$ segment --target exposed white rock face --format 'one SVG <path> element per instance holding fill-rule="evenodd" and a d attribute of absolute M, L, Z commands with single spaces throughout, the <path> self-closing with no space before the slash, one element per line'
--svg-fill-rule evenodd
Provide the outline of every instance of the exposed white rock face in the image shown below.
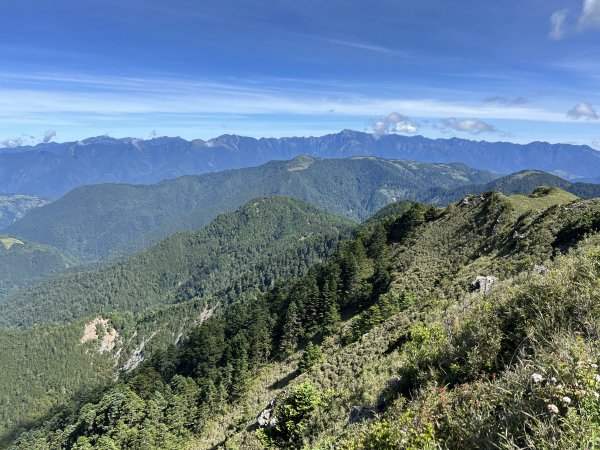
<path fill-rule="evenodd" d="M 143 340 L 133 351 L 130 357 L 121 368 L 122 372 L 127 372 L 132 370 L 136 368 L 144 359 L 144 348 L 147 343 L 158 333 L 158 330 L 152 333 L 148 338 Z"/>
<path fill-rule="evenodd" d="M 480 292 L 484 294 L 484 295 L 488 294 L 492 286 L 498 281 L 498 277 L 487 275 L 489 276 L 477 276 L 475 280 L 471 284 L 471 290 Z"/>
<path fill-rule="evenodd" d="M 85 325 L 83 335 L 79 343 L 84 344 L 95 339 L 99 341 L 98 352 L 103 353 L 109 352 L 113 350 L 116 344 L 116 340 L 120 334 L 111 326 L 109 320 L 101 317 L 97 317 Z M 98 335 L 98 328 L 103 329 L 102 335 Z"/>
<path fill-rule="evenodd" d="M 277 419 L 274 415 L 275 409 L 275 401 L 271 400 L 265 409 L 258 415 L 257 420 L 259 427 L 263 428 L 268 426 L 272 426 L 277 424 Z"/>

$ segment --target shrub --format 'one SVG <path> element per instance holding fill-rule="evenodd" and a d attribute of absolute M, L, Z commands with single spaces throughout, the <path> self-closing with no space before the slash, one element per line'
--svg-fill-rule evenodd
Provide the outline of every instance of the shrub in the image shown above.
<path fill-rule="evenodd" d="M 259 435 L 265 446 L 268 447 L 276 446 L 282 448 L 298 449 L 302 447 L 302 441 L 306 437 L 310 430 L 309 425 L 312 417 L 315 412 L 326 404 L 324 397 L 310 381 L 306 381 L 295 388 L 293 392 L 283 400 L 281 404 L 277 406 L 275 414 L 277 421 L 276 425 L 259 430 Z"/>

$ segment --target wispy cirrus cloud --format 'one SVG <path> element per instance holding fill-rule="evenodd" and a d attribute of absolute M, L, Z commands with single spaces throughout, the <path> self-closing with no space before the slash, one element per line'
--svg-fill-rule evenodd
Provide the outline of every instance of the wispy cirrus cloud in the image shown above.
<path fill-rule="evenodd" d="M 436 118 L 457 116 L 493 119 L 550 121 L 566 121 L 565 113 L 520 104 L 514 101 L 508 104 L 501 104 L 469 102 L 462 100 L 403 97 L 395 95 L 370 95 L 364 93 L 360 86 L 335 83 L 310 86 L 288 82 L 281 86 L 274 84 L 272 80 L 234 80 L 222 81 L 182 79 L 169 77 L 153 78 L 92 76 L 83 74 L 23 74 L 0 73 L 0 118 L 7 121 L 22 121 L 41 114 L 86 114 L 105 115 L 161 113 L 194 114 L 315 114 L 326 113 L 333 110 L 335 115 L 349 115 L 378 116 L 383 111 L 408 111 L 411 116 Z"/>
<path fill-rule="evenodd" d="M 344 39 L 326 38 L 321 37 L 315 39 L 332 44 L 373 52 L 398 56 L 407 57 L 409 56 L 408 52 L 403 51 L 388 47 L 357 41 L 348 40 Z"/>

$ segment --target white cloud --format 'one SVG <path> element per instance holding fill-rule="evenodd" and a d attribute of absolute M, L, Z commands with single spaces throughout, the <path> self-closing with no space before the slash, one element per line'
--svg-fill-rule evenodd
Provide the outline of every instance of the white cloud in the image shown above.
<path fill-rule="evenodd" d="M 287 82 L 280 86 L 270 80 L 231 80 L 227 83 L 202 80 L 162 78 L 93 77 L 74 74 L 23 74 L 0 72 L 0 124 L 10 133 L 15 126 L 41 127 L 45 126 L 74 128 L 83 125 L 104 128 L 103 123 L 136 117 L 145 122 L 148 115 L 166 116 L 173 115 L 220 115 L 285 114 L 314 115 L 333 110 L 335 116 L 359 116 L 376 117 L 383 111 L 409 111 L 413 117 L 438 119 L 442 117 L 477 117 L 482 120 L 490 119 L 553 122 L 571 122 L 562 110 L 553 111 L 545 108 L 519 104 L 515 99 L 505 104 L 485 103 L 446 96 L 445 101 L 429 97 L 407 98 L 398 95 L 382 96 L 356 93 L 363 91 L 363 86 L 323 81 L 307 88 L 305 84 Z M 398 120 L 392 125 L 401 132 L 410 132 L 419 125 L 409 119 L 407 123 Z M 461 92 L 451 92 L 456 97 Z"/>
<path fill-rule="evenodd" d="M 387 47 L 372 44 L 353 41 L 337 39 L 323 38 L 317 38 L 315 39 L 333 44 L 349 47 L 355 48 L 363 50 L 392 55 L 406 57 L 409 55 L 406 52 Z"/>
<path fill-rule="evenodd" d="M 496 127 L 480 120 L 476 119 L 463 119 L 449 118 L 442 121 L 442 122 L 445 127 L 453 129 L 457 131 L 463 132 L 467 132 L 476 135 L 485 132 L 498 133 L 500 132 Z"/>
<path fill-rule="evenodd" d="M 573 14 L 566 9 L 564 9 L 554 12 L 550 18 L 550 28 L 549 37 L 556 40 L 560 40 L 568 34 L 578 31 L 580 32 L 595 28 L 600 28 L 600 0 L 584 0 L 580 14 Z"/>
<path fill-rule="evenodd" d="M 391 132 L 410 134 L 415 134 L 419 129 L 419 124 L 418 124 L 407 117 L 401 114 L 394 112 L 383 118 L 375 120 L 373 124 L 373 134 L 379 136 L 387 134 Z"/>
<path fill-rule="evenodd" d="M 600 0 L 584 0 L 583 10 L 578 22 L 580 29 L 600 27 Z"/>
<path fill-rule="evenodd" d="M 47 143 L 49 142 L 56 137 L 56 131 L 52 130 L 48 130 L 44 133 L 42 141 L 43 143 Z"/>
<path fill-rule="evenodd" d="M 567 112 L 567 116 L 575 120 L 583 118 L 589 120 L 599 120 L 599 115 L 590 103 L 584 102 L 580 102 L 574 106 Z"/>
<path fill-rule="evenodd" d="M 12 148 L 21 146 L 23 143 L 23 139 L 19 138 L 9 138 L 2 141 L 0 141 L 0 146 Z"/>
<path fill-rule="evenodd" d="M 553 13 L 550 19 L 551 27 L 549 34 L 549 37 L 556 40 L 562 39 L 566 33 L 566 22 L 568 15 L 567 10 L 561 10 Z"/>
<path fill-rule="evenodd" d="M 409 121 L 402 121 L 404 122 L 397 123 L 395 127 L 393 129 L 394 132 L 410 134 L 414 134 L 418 131 L 419 127 L 415 124 Z"/>

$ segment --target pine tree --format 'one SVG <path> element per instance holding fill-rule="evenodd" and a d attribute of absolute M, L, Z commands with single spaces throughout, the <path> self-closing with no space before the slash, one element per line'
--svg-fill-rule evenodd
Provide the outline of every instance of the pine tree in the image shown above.
<path fill-rule="evenodd" d="M 339 308 L 337 302 L 329 302 L 325 314 L 323 324 L 323 332 L 326 337 L 335 333 L 339 330 L 341 319 Z"/>
<path fill-rule="evenodd" d="M 302 357 L 299 363 L 299 370 L 302 372 L 306 372 L 312 367 L 319 363 L 323 358 L 323 353 L 321 348 L 311 342 L 309 342 L 303 353 Z"/>
<path fill-rule="evenodd" d="M 300 320 L 298 308 L 295 302 L 293 300 L 289 306 L 285 316 L 279 350 L 284 357 L 294 352 L 302 333 L 302 325 Z"/>

